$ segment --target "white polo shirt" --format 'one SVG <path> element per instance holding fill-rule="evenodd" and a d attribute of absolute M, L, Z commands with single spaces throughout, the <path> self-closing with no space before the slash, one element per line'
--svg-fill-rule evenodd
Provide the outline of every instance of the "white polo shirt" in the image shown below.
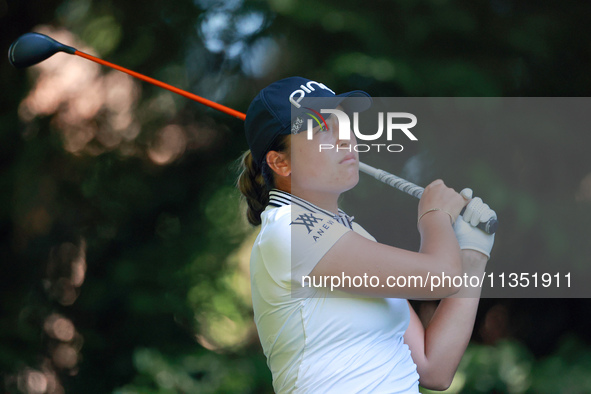
<path fill-rule="evenodd" d="M 301 275 L 307 275 L 330 248 L 348 231 L 354 231 L 371 240 L 376 240 L 343 212 L 335 215 L 286 192 L 272 190 L 269 205 L 262 215 L 261 231 L 254 244 L 251 256 L 251 280 L 254 315 L 260 340 L 273 376 L 273 385 L 276 393 L 418 393 L 418 375 L 408 347 L 403 341 L 403 335 L 409 324 L 410 313 L 407 301 L 402 299 L 364 298 L 338 291 L 331 292 L 329 288 L 315 289 L 314 297 L 302 297 L 292 294 L 292 290 L 301 286 Z"/>

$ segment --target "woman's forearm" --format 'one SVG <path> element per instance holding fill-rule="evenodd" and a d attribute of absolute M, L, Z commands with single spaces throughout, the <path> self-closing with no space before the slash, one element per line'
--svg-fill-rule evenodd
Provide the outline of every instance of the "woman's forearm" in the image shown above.
<path fill-rule="evenodd" d="M 445 213 L 439 211 L 430 213 L 423 217 L 418 224 L 419 232 L 421 236 L 421 241 L 420 252 L 435 257 L 437 265 L 432 267 L 435 274 L 444 272 L 449 275 L 457 275 L 461 273 L 462 265 L 462 258 L 457 240 L 450 222 L 449 216 Z"/>
<path fill-rule="evenodd" d="M 470 339 L 473 330 L 481 289 L 477 288 L 461 288 L 457 295 L 441 300 L 425 331 L 425 357 L 429 365 L 429 369 L 423 385 L 428 386 L 428 381 L 439 382 L 445 382 L 448 386 L 451 382 Z M 475 275 L 481 276 L 486 266 L 487 257 L 480 253 L 472 250 L 461 250 L 463 270 L 468 276 Z"/>

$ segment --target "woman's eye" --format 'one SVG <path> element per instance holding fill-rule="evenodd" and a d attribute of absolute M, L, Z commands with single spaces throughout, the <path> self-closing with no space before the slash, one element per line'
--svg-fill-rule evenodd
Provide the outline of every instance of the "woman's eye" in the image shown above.
<path fill-rule="evenodd" d="M 323 125 L 319 128 L 319 132 L 326 132 L 332 130 L 329 128 L 331 127 L 327 125 Z"/>

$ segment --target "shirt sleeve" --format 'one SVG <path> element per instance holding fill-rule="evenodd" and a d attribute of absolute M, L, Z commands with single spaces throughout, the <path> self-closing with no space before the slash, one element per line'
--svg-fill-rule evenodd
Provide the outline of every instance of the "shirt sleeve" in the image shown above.
<path fill-rule="evenodd" d="M 304 276 L 309 275 L 316 265 L 344 234 L 351 230 L 333 218 L 323 213 L 315 213 L 309 212 L 294 206 L 291 213 L 291 221 L 289 225 L 291 234 L 291 270 L 292 282 L 301 287 Z"/>
<path fill-rule="evenodd" d="M 308 275 L 327 252 L 344 234 L 351 230 L 326 214 L 309 212 L 295 206 L 276 208 L 266 214 L 269 224 L 263 227 L 257 243 L 255 246 L 270 277 L 279 287 L 289 291 L 295 288 L 301 288 L 302 277 Z"/>

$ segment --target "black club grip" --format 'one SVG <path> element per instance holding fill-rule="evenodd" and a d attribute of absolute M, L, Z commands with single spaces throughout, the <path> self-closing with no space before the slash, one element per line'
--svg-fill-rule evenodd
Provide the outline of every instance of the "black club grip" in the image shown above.
<path fill-rule="evenodd" d="M 498 225 L 498 219 L 494 218 L 490 218 L 487 222 L 482 222 L 478 223 L 476 227 L 489 234 L 493 234 L 497 231 Z M 465 211 L 466 208 L 464 207 L 461 212 L 460 214 L 463 215 Z"/>

